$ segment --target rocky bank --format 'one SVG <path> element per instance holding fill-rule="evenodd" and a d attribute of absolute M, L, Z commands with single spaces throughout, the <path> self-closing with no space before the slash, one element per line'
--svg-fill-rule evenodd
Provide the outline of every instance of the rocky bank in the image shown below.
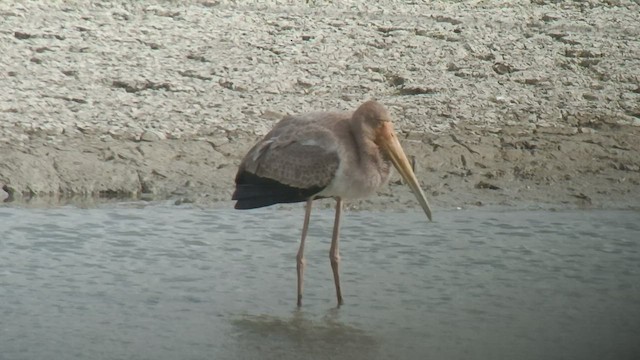
<path fill-rule="evenodd" d="M 639 208 L 640 191 L 640 5 L 633 1 L 472 1 L 468 2 L 342 1 L 41 1 L 0 2 L 0 189 L 4 203 L 47 205 L 98 199 L 168 199 L 214 206 L 228 206 L 237 164 L 253 142 L 285 114 L 328 109 L 350 110 L 373 97 L 390 108 L 406 151 L 415 157 L 417 174 L 435 208 L 494 205 L 600 208 Z M 377 197 L 351 204 L 360 208 L 400 208 L 417 206 L 408 189 L 395 178 Z"/>

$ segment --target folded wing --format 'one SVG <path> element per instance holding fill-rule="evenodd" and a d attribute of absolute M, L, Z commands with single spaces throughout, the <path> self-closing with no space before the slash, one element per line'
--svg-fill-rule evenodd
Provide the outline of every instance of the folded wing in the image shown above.
<path fill-rule="evenodd" d="M 305 201 L 321 191 L 332 181 L 340 162 L 338 151 L 338 145 L 333 134 L 327 129 L 309 122 L 296 122 L 295 119 L 286 118 L 250 150 L 243 160 L 235 179 L 236 187 L 232 199 L 237 200 L 235 209 L 251 209 L 281 203 L 288 203 Z"/>

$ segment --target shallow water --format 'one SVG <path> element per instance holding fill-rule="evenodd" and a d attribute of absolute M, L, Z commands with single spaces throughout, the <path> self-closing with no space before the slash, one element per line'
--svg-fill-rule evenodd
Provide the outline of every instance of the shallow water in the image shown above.
<path fill-rule="evenodd" d="M 422 213 L 346 212 L 342 228 L 341 271 L 345 305 L 337 310 L 328 254 L 334 212 L 318 209 L 312 216 L 307 252 L 304 305 L 299 311 L 295 305 L 295 261 L 303 210 L 269 209 L 242 212 L 159 205 L 143 207 L 113 206 L 91 209 L 68 208 L 44 209 L 0 208 L 0 359 L 477 359 L 637 359 L 640 349 L 640 213 L 628 211 L 505 211 L 481 209 L 437 212 L 436 222 L 427 223 Z"/>

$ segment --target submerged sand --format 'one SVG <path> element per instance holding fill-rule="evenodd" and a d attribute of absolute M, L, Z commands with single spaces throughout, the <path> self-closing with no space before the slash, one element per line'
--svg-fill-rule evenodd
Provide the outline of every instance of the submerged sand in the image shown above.
<path fill-rule="evenodd" d="M 640 5 L 633 1 L 517 1 L 449 2 L 359 1 L 261 2 L 205 1 L 42 1 L 0 2 L 0 189 L 0 199 L 10 203 L 53 204 L 99 198 L 136 199 L 162 199 L 226 206 L 233 188 L 233 178 L 241 157 L 282 115 L 319 110 L 351 110 L 370 97 L 389 107 L 407 152 L 415 157 L 417 174 L 435 208 L 489 205 L 638 208 L 640 191 Z M 378 197 L 351 204 L 355 208 L 418 206 L 407 188 L 394 178 Z"/>

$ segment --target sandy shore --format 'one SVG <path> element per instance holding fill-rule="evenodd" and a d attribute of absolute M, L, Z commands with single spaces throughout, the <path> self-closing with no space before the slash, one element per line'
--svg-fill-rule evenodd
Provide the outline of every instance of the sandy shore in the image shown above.
<path fill-rule="evenodd" d="M 214 1 L 34 1 L 0 2 L 0 189 L 0 198 L 9 203 L 53 204 L 99 198 L 138 199 L 168 199 L 214 205 L 229 199 L 237 166 L 244 152 L 284 114 L 327 109 L 353 109 L 364 100 L 375 98 L 389 107 L 408 153 L 415 156 L 418 175 L 435 208 L 492 205 L 616 208 L 638 208 L 640 195 L 640 7 L 635 1 L 615 1 L 415 2 L 317 1 L 274 1 L 250 2 Z M 375 198 L 351 205 L 360 208 L 417 206 L 410 192 L 395 180 Z"/>

